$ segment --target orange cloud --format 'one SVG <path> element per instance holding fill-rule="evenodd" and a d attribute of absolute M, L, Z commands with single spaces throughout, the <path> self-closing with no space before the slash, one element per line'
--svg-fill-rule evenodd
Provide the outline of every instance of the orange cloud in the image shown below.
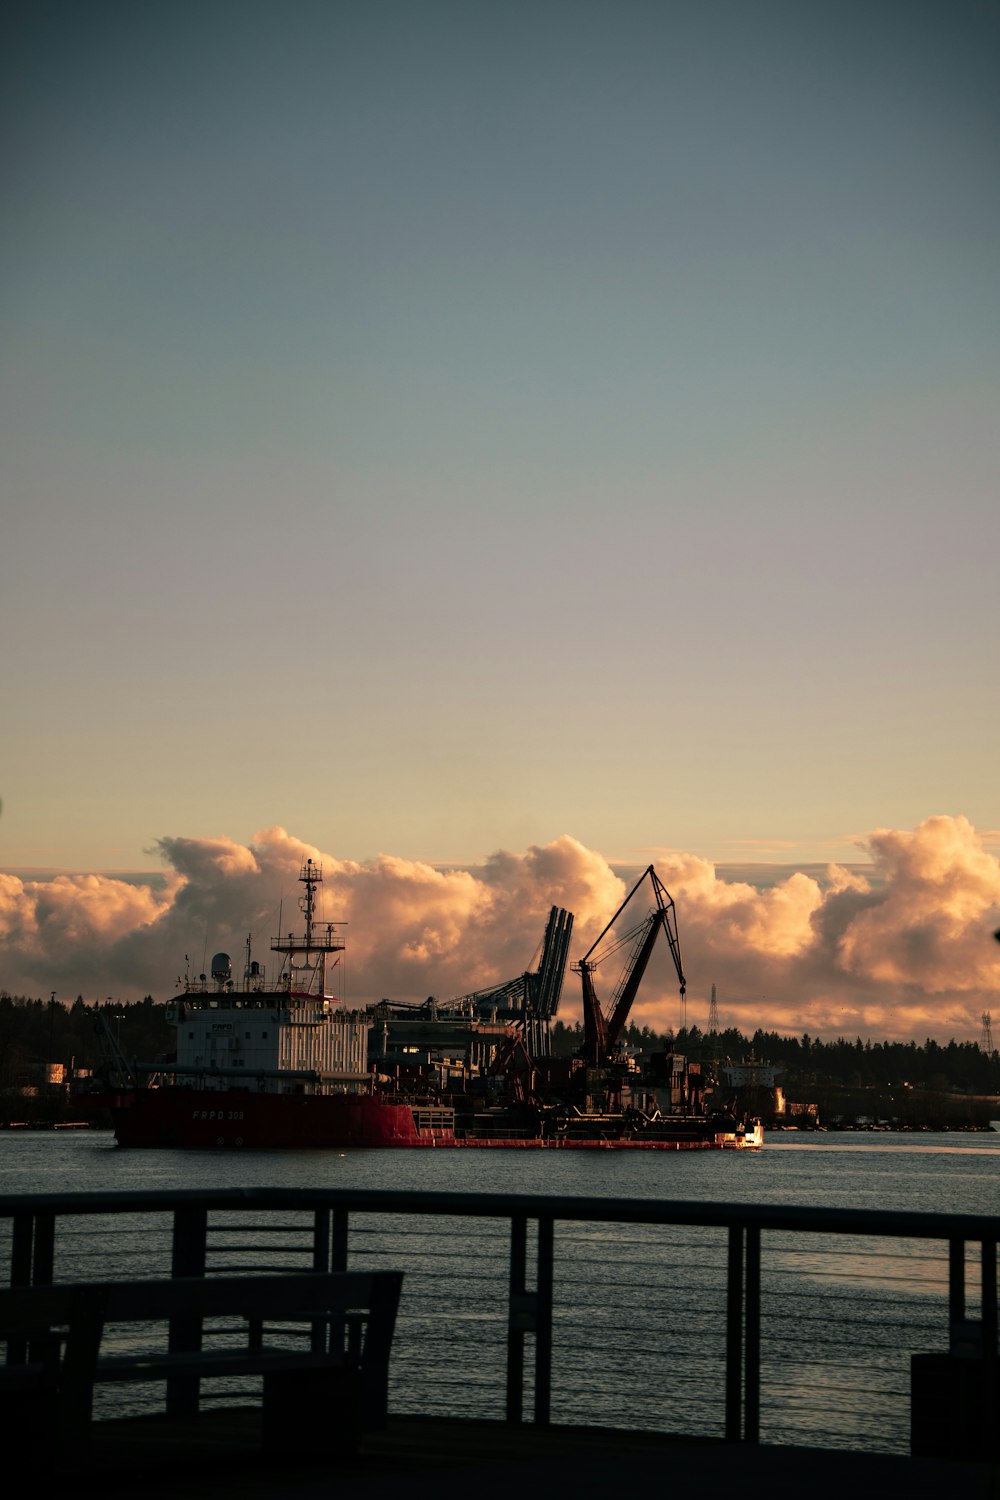
<path fill-rule="evenodd" d="M 571 957 L 580 957 L 619 904 L 627 888 L 605 858 L 567 835 L 521 852 L 500 851 L 476 869 L 442 869 L 385 853 L 365 863 L 339 860 L 275 827 L 260 832 L 248 846 L 225 838 L 164 838 L 158 848 L 168 868 L 166 882 L 133 882 L 88 874 L 27 882 L 0 874 L 0 930 L 5 958 L 0 983 L 11 992 L 168 997 L 188 952 L 199 969 L 204 949 L 240 955 L 249 932 L 261 960 L 278 928 L 298 928 L 299 869 L 310 856 L 324 866 L 321 917 L 347 922 L 347 954 L 342 970 L 347 1000 L 447 998 L 515 976 L 532 963 L 550 905 L 564 905 L 576 915 Z M 873 864 L 871 880 L 834 865 L 822 877 L 798 871 L 767 887 L 721 878 L 712 863 L 682 851 L 658 851 L 655 868 L 675 899 L 692 1022 L 706 1026 L 710 985 L 717 983 L 722 1025 L 833 1035 L 976 1037 L 982 1009 L 999 1008 L 1000 950 L 990 934 L 1000 923 L 1000 864 L 965 817 L 931 817 L 911 832 L 879 829 L 864 839 Z M 654 957 L 633 1018 L 661 1030 L 676 1025 L 679 1011 L 675 976 L 665 948 Z M 570 1021 L 579 1015 L 578 981 L 568 973 L 561 1014 Z M 597 992 L 609 1001 L 617 975 L 601 972 Z"/>
<path fill-rule="evenodd" d="M 0 933 L 6 958 L 0 980 L 9 992 L 19 993 L 62 987 L 68 977 L 78 972 L 82 983 L 92 982 L 99 965 L 110 980 L 108 959 L 119 944 L 128 942 L 163 919 L 173 908 L 181 883 L 176 877 L 159 889 L 100 875 L 60 875 L 48 881 L 25 881 L 9 875 L 0 875 Z"/>
<path fill-rule="evenodd" d="M 965 817 L 937 817 L 927 819 L 912 832 L 877 830 L 866 841 L 877 871 L 884 877 L 884 895 L 878 903 L 859 913 L 841 935 L 838 947 L 840 960 L 847 973 L 882 983 L 914 987 L 930 995 L 988 991 L 998 983 L 995 950 L 984 939 L 1000 906 L 1000 861 L 984 849 L 980 837 Z"/>

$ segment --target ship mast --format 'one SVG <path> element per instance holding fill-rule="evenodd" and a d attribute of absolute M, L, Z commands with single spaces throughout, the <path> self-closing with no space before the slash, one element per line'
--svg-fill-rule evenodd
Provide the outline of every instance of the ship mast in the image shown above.
<path fill-rule="evenodd" d="M 299 880 L 306 892 L 298 899 L 305 921 L 304 934 L 298 938 L 290 932 L 284 937 L 280 935 L 271 942 L 271 950 L 286 955 L 287 959 L 278 982 L 278 988 L 287 990 L 289 994 L 321 1000 L 327 998 L 326 981 L 327 957 L 345 950 L 345 944 L 334 929 L 347 924 L 334 922 L 325 923 L 317 922 L 315 916 L 317 888 L 322 882 L 322 867 L 309 858 L 301 869 Z"/>

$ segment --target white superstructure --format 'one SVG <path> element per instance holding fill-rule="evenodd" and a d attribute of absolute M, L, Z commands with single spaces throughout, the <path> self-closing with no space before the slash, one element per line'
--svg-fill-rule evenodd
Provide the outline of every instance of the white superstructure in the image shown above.
<path fill-rule="evenodd" d="M 229 956 L 221 952 L 212 959 L 211 978 L 185 979 L 182 994 L 167 1013 L 177 1030 L 176 1061 L 171 1070 L 177 1083 L 275 1093 L 321 1093 L 369 1090 L 372 1082 L 367 1063 L 369 1022 L 366 1012 L 342 1010 L 327 992 L 327 960 L 346 946 L 334 929 L 343 924 L 315 922 L 315 893 L 323 872 L 310 858 L 299 876 L 306 889 L 300 903 L 306 921 L 303 937 L 280 937 L 271 942 L 272 950 L 285 956 L 275 987 L 269 989 L 259 965 L 250 959 L 249 940 L 242 989 L 235 989 Z"/>

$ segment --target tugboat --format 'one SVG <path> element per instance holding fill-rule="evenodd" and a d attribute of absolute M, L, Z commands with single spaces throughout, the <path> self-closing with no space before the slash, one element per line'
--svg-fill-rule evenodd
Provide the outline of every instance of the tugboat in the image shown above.
<path fill-rule="evenodd" d="M 650 866 L 576 968 L 583 981 L 585 1040 L 581 1057 L 557 1060 L 548 1055 L 548 1025 L 558 1006 L 573 920 L 571 913 L 552 907 L 537 971 L 442 1006 L 395 1006 L 387 1000 L 363 1009 L 347 1009 L 329 992 L 328 973 L 345 949 L 340 923 L 317 921 L 316 906 L 323 868 L 309 858 L 299 874 L 304 933 L 279 935 L 270 946 L 283 960 L 273 987 L 247 947 L 241 983 L 234 982 L 229 954 L 215 954 L 208 975 L 186 976 L 166 1018 L 177 1028 L 176 1056 L 170 1061 L 142 1066 L 125 1058 L 106 1024 L 103 1028 L 106 1086 L 90 1102 L 109 1111 L 120 1146 L 182 1148 L 502 1147 L 692 1149 L 733 1149 L 761 1145 L 760 1124 L 707 1109 L 700 1066 L 672 1053 L 654 1054 L 644 1070 L 615 1048 L 657 937 L 666 932 L 684 994 L 673 902 Z M 655 906 L 637 928 L 611 944 L 610 952 L 637 938 L 608 1019 L 593 990 L 596 951 L 648 876 Z"/>

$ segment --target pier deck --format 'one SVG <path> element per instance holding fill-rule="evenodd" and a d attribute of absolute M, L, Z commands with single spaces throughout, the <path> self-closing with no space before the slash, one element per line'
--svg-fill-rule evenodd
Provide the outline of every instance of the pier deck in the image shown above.
<path fill-rule="evenodd" d="M 208 1412 L 186 1422 L 155 1417 L 105 1422 L 95 1425 L 93 1452 L 85 1469 L 99 1472 L 104 1496 L 134 1495 L 138 1473 L 146 1498 L 183 1494 L 186 1500 L 217 1500 L 236 1493 L 276 1500 L 326 1500 L 333 1494 L 356 1494 L 364 1500 L 439 1500 L 448 1496 L 502 1500 L 525 1493 L 605 1497 L 623 1491 L 645 1497 L 670 1492 L 739 1494 L 742 1500 L 773 1500 L 774 1494 L 807 1493 L 811 1500 L 885 1500 L 886 1495 L 906 1495 L 908 1500 L 940 1500 L 940 1495 L 961 1493 L 963 1500 L 999 1500 L 1000 1466 L 982 1463 L 919 1459 L 808 1448 L 692 1441 L 639 1432 L 392 1417 L 385 1432 L 368 1436 L 358 1457 L 338 1458 L 332 1433 L 330 1461 L 263 1462 L 257 1448 L 259 1413 L 250 1409 Z"/>

